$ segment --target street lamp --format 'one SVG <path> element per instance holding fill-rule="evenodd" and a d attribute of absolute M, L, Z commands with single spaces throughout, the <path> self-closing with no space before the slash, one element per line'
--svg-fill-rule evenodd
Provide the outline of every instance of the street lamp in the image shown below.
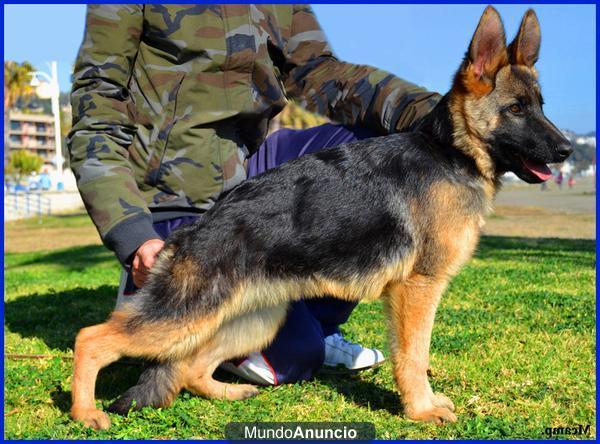
<path fill-rule="evenodd" d="M 36 94 L 40 99 L 51 99 L 52 112 L 54 116 L 55 144 L 56 150 L 55 157 L 57 176 L 57 182 L 63 182 L 63 165 L 61 141 L 60 114 L 59 97 L 60 93 L 57 70 L 57 62 L 53 61 L 50 63 L 51 71 L 51 75 L 41 71 L 37 71 L 30 73 L 32 77 L 30 85 L 36 89 Z M 43 78 L 46 81 L 40 81 L 38 76 Z"/>

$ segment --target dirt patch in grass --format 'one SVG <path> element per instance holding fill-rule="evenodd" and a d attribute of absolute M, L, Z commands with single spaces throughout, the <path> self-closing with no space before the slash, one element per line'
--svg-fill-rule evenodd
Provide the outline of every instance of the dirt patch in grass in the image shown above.
<path fill-rule="evenodd" d="M 566 187 L 559 189 L 557 185 L 552 182 L 548 183 L 546 191 L 541 191 L 539 186 L 534 186 L 521 183 L 505 184 L 497 195 L 494 206 L 494 212 L 488 219 L 482 233 L 490 235 L 534 237 L 546 237 L 595 239 L 595 186 L 592 178 L 580 178 L 576 186 L 570 189 Z"/>
<path fill-rule="evenodd" d="M 100 237 L 87 214 L 69 214 L 7 222 L 4 226 L 5 232 L 5 252 L 14 253 L 39 251 L 85 245 L 96 245 L 101 244 Z"/>
<path fill-rule="evenodd" d="M 532 237 L 549 237 L 578 239 L 595 239 L 595 215 L 591 213 L 563 213 L 539 207 L 526 207 L 503 205 L 496 207 L 494 213 L 486 219 L 486 224 L 483 229 L 483 234 L 490 235 Z"/>

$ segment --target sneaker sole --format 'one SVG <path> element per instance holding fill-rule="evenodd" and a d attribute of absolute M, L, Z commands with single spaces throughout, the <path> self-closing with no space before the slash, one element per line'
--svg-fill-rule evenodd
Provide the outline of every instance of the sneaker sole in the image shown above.
<path fill-rule="evenodd" d="M 352 374 L 371 369 L 375 369 L 387 361 L 385 360 L 379 362 L 372 365 L 353 369 L 350 369 L 340 364 L 336 367 L 334 367 L 323 365 L 317 373 L 330 374 Z"/>

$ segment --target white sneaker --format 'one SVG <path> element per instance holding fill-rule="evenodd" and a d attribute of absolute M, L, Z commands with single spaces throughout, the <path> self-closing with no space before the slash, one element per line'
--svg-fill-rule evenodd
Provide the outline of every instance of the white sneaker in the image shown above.
<path fill-rule="evenodd" d="M 324 367 L 331 367 L 335 368 L 341 366 L 354 371 L 361 370 L 374 367 L 379 365 L 386 360 L 380 350 L 362 347 L 361 345 L 352 343 L 348 341 L 340 334 L 336 333 L 325 338 L 325 356 Z"/>
<path fill-rule="evenodd" d="M 220 368 L 235 375 L 254 383 L 262 385 L 277 385 L 277 380 L 275 372 L 262 353 L 256 352 L 252 352 L 243 360 L 239 363 L 235 364 L 230 361 L 221 363 Z"/>

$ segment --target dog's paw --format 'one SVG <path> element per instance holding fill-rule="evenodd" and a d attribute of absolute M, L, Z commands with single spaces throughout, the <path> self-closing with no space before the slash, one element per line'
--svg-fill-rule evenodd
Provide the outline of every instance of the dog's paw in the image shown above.
<path fill-rule="evenodd" d="M 408 412 L 407 414 L 408 418 L 417 421 L 427 422 L 431 422 L 437 424 L 449 423 L 456 422 L 457 418 L 455 414 L 449 409 L 444 407 L 434 407 L 428 410 Z"/>
<path fill-rule="evenodd" d="M 259 392 L 259 390 L 256 386 L 248 384 L 228 384 L 226 390 L 225 397 L 229 400 L 244 400 L 256 396 Z"/>
<path fill-rule="evenodd" d="M 451 399 L 444 395 L 440 393 L 436 393 L 432 395 L 431 400 L 434 406 L 436 407 L 445 408 L 453 412 L 455 411 L 455 407 L 453 402 Z"/>
<path fill-rule="evenodd" d="M 89 409 L 85 410 L 73 411 L 72 410 L 71 415 L 74 420 L 82 422 L 85 426 L 90 427 L 96 430 L 105 430 L 109 428 L 111 424 L 109 417 L 103 411 L 96 409 Z"/>

